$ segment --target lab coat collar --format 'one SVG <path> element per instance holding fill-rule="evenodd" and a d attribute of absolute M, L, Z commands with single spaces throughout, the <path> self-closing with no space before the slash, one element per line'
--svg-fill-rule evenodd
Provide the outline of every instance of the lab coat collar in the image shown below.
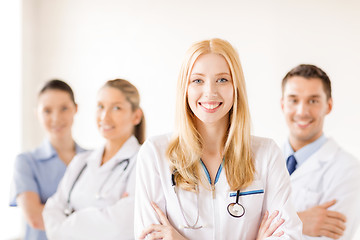
<path fill-rule="evenodd" d="M 336 142 L 331 138 L 329 138 L 323 145 L 319 150 L 318 150 L 311 156 L 291 175 L 291 180 L 295 180 L 300 177 L 317 171 L 319 169 L 328 161 L 332 159 L 338 148 L 338 146 Z"/>
<path fill-rule="evenodd" d="M 105 146 L 93 151 L 93 152 L 89 157 L 87 162 L 89 167 L 94 168 L 98 168 L 100 172 L 101 171 L 108 171 L 112 169 L 117 163 L 123 160 L 127 159 L 131 160 L 131 159 L 138 151 L 140 147 L 140 145 L 137 140 L 135 136 L 131 136 L 123 145 L 115 155 L 107 162 L 104 165 L 100 166 Z"/>

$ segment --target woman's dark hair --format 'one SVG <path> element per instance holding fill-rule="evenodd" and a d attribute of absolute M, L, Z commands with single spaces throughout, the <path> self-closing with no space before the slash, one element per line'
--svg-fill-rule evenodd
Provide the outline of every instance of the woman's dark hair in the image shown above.
<path fill-rule="evenodd" d="M 72 89 L 68 84 L 63 81 L 57 79 L 53 79 L 46 82 L 39 92 L 39 96 L 48 90 L 60 90 L 68 93 L 69 94 L 71 99 L 76 106 L 76 104 L 74 94 Z"/>

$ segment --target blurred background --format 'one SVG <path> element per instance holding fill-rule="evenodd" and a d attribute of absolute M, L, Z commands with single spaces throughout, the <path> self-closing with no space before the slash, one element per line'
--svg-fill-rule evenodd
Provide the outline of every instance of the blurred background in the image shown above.
<path fill-rule="evenodd" d="M 140 92 L 147 123 L 147 136 L 170 132 L 173 128 L 176 84 L 178 73 L 185 51 L 195 41 L 216 37 L 228 40 L 238 50 L 245 74 L 253 126 L 252 134 L 273 138 L 279 145 L 287 138 L 287 128 L 280 109 L 281 79 L 291 68 L 301 63 L 315 64 L 328 73 L 333 85 L 334 109 L 325 121 L 325 134 L 333 138 L 347 151 L 360 158 L 359 136 L 360 132 L 360 81 L 358 68 L 360 64 L 360 2 L 355 0 L 305 0 L 301 1 L 277 0 L 270 1 L 214 0 L 126 0 L 0 0 L 0 25 L 2 32 L 0 48 L 1 94 L 2 112 L 0 120 L 2 163 L 0 170 L 0 230 L 0 239 L 16 239 L 22 236 L 22 220 L 19 209 L 8 207 L 9 192 L 15 156 L 21 151 L 31 150 L 42 142 L 44 134 L 36 118 L 35 110 L 38 90 L 45 81 L 54 78 L 62 79 L 73 87 L 79 107 L 73 131 L 75 139 L 79 144 L 87 148 L 97 147 L 102 141 L 95 124 L 96 95 L 99 88 L 105 81 L 116 78 L 124 78 L 134 83 Z M 359 233 L 355 239 L 360 239 Z"/>

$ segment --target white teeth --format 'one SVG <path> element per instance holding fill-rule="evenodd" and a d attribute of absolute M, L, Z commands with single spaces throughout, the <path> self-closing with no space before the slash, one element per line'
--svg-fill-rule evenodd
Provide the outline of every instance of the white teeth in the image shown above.
<path fill-rule="evenodd" d="M 220 104 L 221 103 L 212 104 L 202 103 L 201 105 L 206 108 L 211 110 L 219 106 Z"/>
<path fill-rule="evenodd" d="M 106 125 L 101 125 L 101 128 L 105 129 L 103 130 L 108 130 L 112 128 L 112 126 Z"/>
<path fill-rule="evenodd" d="M 301 121 L 296 122 L 301 125 L 306 125 L 310 123 L 310 121 L 305 121 L 307 122 Z"/>

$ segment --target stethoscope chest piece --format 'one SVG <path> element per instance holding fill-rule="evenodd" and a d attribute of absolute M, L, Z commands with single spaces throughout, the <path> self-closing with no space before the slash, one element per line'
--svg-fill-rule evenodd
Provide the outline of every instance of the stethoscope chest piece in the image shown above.
<path fill-rule="evenodd" d="M 245 213 L 245 208 L 238 202 L 239 200 L 240 190 L 237 191 L 236 202 L 232 203 L 231 203 L 227 206 L 227 210 L 229 214 L 233 217 L 239 218 L 243 216 Z"/>
<path fill-rule="evenodd" d="M 74 211 L 74 209 L 73 209 L 68 206 L 68 207 L 64 209 L 64 213 L 67 217 L 71 215 Z"/>
<path fill-rule="evenodd" d="M 237 203 L 230 203 L 227 208 L 228 211 L 231 216 L 234 217 L 238 218 L 243 216 L 245 213 L 245 209 L 241 204 Z"/>

